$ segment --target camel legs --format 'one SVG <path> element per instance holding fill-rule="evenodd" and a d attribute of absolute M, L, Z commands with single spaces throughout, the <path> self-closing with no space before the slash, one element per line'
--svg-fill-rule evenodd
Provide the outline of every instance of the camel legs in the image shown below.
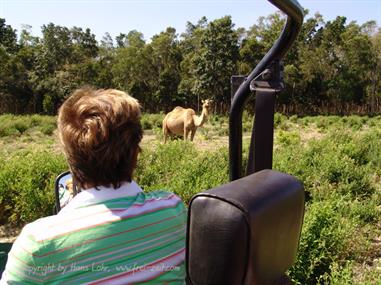
<path fill-rule="evenodd" d="M 191 131 L 190 140 L 193 141 L 196 131 L 197 130 L 193 130 Z"/>
<path fill-rule="evenodd" d="M 165 119 L 163 123 L 163 129 L 162 127 L 163 131 L 164 139 L 164 144 L 166 143 L 168 135 L 169 135 L 169 132 L 166 126 Z"/>
<path fill-rule="evenodd" d="M 190 130 L 186 128 L 184 128 L 184 140 L 186 141 L 188 137 Z"/>
<path fill-rule="evenodd" d="M 167 131 L 165 127 L 163 127 L 164 142 L 164 145 L 166 143 L 168 134 Z"/>

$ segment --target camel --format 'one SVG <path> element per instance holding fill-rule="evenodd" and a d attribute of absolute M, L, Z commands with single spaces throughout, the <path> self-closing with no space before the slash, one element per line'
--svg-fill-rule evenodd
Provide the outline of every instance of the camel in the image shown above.
<path fill-rule="evenodd" d="M 180 135 L 184 136 L 184 140 L 187 140 L 190 132 L 190 139 L 192 142 L 196 131 L 198 127 L 202 127 L 202 125 L 206 122 L 210 111 L 212 100 L 206 100 L 202 100 L 202 112 L 200 116 L 197 116 L 194 110 L 190 108 L 185 109 L 185 108 L 178 106 L 166 115 L 163 121 L 163 125 L 164 143 L 166 143 L 168 136 L 173 135 Z"/>

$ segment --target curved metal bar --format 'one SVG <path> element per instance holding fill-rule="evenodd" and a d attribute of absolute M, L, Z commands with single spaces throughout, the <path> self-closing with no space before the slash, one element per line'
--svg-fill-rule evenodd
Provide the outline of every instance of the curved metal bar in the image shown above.
<path fill-rule="evenodd" d="M 295 0 L 267 0 L 270 2 L 282 11 L 287 14 L 287 19 L 281 34 L 276 42 L 264 57 L 248 76 L 244 83 L 242 83 L 235 94 L 231 105 L 229 119 L 229 154 L 230 180 L 232 181 L 238 179 L 242 176 L 242 114 L 244 105 L 250 93 L 250 82 L 255 78 L 274 60 L 280 60 L 289 49 L 295 40 L 301 28 L 303 20 L 303 10 L 299 3 Z"/>

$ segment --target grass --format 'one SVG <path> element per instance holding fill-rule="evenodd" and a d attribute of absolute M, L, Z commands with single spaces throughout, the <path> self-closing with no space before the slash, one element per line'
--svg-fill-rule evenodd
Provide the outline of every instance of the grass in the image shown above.
<path fill-rule="evenodd" d="M 292 174 L 303 182 L 307 195 L 306 210 L 297 260 L 293 268 L 288 273 L 296 284 L 377 284 L 381 278 L 381 217 L 380 213 L 381 197 L 381 150 L 380 137 L 381 117 L 367 117 L 351 116 L 347 117 L 327 116 L 305 117 L 292 116 L 288 118 L 276 113 L 275 122 L 274 169 Z M 43 127 L 55 121 L 54 117 L 18 116 L 0 116 L 0 122 L 6 122 L 10 131 L 3 127 L 3 134 L 0 138 L 0 186 L 0 215 L 4 223 L 21 225 L 52 213 L 53 203 L 53 181 L 58 174 L 67 168 L 63 157 L 60 153 L 54 131 L 45 132 Z M 163 114 L 144 114 L 142 120 L 145 129 L 145 137 L 142 143 L 143 151 L 139 160 L 135 178 L 145 191 L 164 189 L 175 192 L 186 202 L 196 193 L 224 183 L 228 181 L 228 121 L 227 117 L 212 115 L 205 127 L 198 130 L 193 143 L 174 140 L 162 145 L 161 124 Z M 250 116 L 245 113 L 243 122 L 244 136 L 243 144 L 246 151 L 249 141 L 249 132 L 252 124 Z M 17 125 L 12 122 L 22 122 Z"/>
<path fill-rule="evenodd" d="M 31 115 L 17 115 L 8 114 L 0 116 L 0 137 L 15 136 L 21 135 L 28 131 L 37 130 L 46 135 L 52 135 L 52 134 L 56 127 L 56 118 L 51 116 Z"/>

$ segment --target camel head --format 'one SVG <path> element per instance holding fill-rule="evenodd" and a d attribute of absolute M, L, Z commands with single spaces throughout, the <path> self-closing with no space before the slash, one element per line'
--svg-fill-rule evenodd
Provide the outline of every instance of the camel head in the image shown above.
<path fill-rule="evenodd" d="M 209 99 L 205 99 L 207 100 L 201 100 L 202 104 L 203 111 L 205 109 L 207 112 L 208 114 L 211 110 L 213 101 Z"/>

